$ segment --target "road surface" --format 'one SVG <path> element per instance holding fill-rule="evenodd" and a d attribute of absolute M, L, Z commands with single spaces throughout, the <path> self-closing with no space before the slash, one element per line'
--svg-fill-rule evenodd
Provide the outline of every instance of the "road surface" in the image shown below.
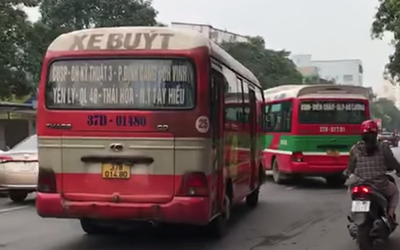
<path fill-rule="evenodd" d="M 347 222 L 346 216 L 350 205 L 346 189 L 327 189 L 322 180 L 314 179 L 309 179 L 287 186 L 279 186 L 269 182 L 262 188 L 260 205 L 254 210 L 247 209 L 244 204 L 236 208 L 234 214 L 229 233 L 225 238 L 219 241 L 213 241 L 203 236 L 196 230 L 192 228 L 172 228 L 148 231 L 144 230 L 135 231 L 127 235 L 104 237 L 87 237 L 81 230 L 77 221 L 73 220 L 41 219 L 36 215 L 33 199 L 28 200 L 25 204 L 16 206 L 10 203 L 7 198 L 0 198 L 0 250 L 129 250 L 256 250 L 356 250 L 355 244 L 349 237 L 346 226 Z M 391 238 L 384 250 L 391 250 L 400 249 L 400 229 Z M 400 158 L 400 149 L 394 149 L 395 154 Z"/>

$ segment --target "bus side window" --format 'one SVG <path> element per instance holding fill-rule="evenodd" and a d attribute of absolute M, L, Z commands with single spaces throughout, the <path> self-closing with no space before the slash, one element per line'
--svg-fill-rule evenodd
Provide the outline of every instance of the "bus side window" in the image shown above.
<path fill-rule="evenodd" d="M 231 121 L 236 122 L 237 120 L 237 115 L 238 117 L 237 110 L 235 107 L 229 107 L 225 109 L 225 118 L 227 121 Z"/>
<path fill-rule="evenodd" d="M 270 112 L 270 105 L 265 105 L 263 109 L 264 117 L 265 121 L 264 122 L 264 131 L 270 131 L 271 124 L 269 112 Z"/>
<path fill-rule="evenodd" d="M 277 104 L 275 104 L 271 105 L 271 111 L 270 115 L 271 123 L 271 131 L 274 132 L 280 132 L 282 127 L 282 115 L 281 104 L 279 103 Z"/>
<path fill-rule="evenodd" d="M 291 132 L 292 112 L 292 103 L 290 100 L 289 102 L 285 102 L 269 105 L 269 109 L 267 112 L 267 131 L 272 132 Z"/>
<path fill-rule="evenodd" d="M 257 105 L 256 109 L 258 114 L 257 117 L 257 124 L 260 130 L 261 129 L 262 131 L 266 131 L 265 118 L 266 115 L 264 109 L 263 105 L 261 105 L 259 104 L 260 100 L 263 104 L 264 103 L 264 99 L 263 94 L 261 89 L 256 88 L 255 90 L 256 92 L 256 97 L 258 97 L 256 101 L 257 101 Z"/>
<path fill-rule="evenodd" d="M 243 103 L 242 108 L 243 118 L 243 123 L 245 124 L 249 124 L 250 122 L 250 108 L 251 106 L 249 96 L 249 86 L 248 88 L 249 83 L 244 80 L 241 80 L 242 84 L 242 89 Z"/>
<path fill-rule="evenodd" d="M 242 101 L 243 103 L 242 96 L 242 91 L 241 82 L 237 80 L 237 75 L 231 70 L 229 68 L 223 67 L 223 76 L 226 83 L 227 88 L 225 94 L 225 105 L 224 109 L 226 110 L 225 114 L 226 114 L 225 120 L 230 122 L 234 122 L 234 128 L 241 129 L 243 125 L 242 120 L 243 114 Z"/>
<path fill-rule="evenodd" d="M 291 102 L 286 102 L 282 103 L 282 127 L 281 132 L 291 132 L 292 114 L 292 102 L 290 101 Z"/>
<path fill-rule="evenodd" d="M 218 140 L 220 135 L 220 127 L 222 123 L 219 112 L 221 111 L 221 103 L 220 105 L 221 97 L 221 93 L 223 90 L 224 79 L 223 75 L 219 72 L 213 69 L 211 71 L 211 76 L 210 93 L 211 91 L 210 100 L 210 116 L 213 140 Z"/>

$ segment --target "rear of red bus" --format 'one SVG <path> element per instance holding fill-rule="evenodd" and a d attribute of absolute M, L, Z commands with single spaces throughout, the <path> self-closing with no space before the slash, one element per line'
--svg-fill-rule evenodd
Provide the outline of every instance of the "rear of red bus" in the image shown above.
<path fill-rule="evenodd" d="M 295 173 L 309 175 L 323 176 L 339 182 L 343 181 L 340 177 L 341 173 L 346 169 L 350 150 L 353 145 L 360 140 L 360 124 L 364 121 L 370 118 L 369 100 L 365 98 L 326 97 L 327 98 L 302 98 L 294 100 L 293 133 L 291 142 L 293 152 L 289 171 Z"/>
<path fill-rule="evenodd" d="M 121 219 L 194 224 L 206 224 L 211 218 L 210 184 L 211 166 L 208 114 L 208 82 L 209 56 L 208 47 L 188 50 L 63 51 L 49 51 L 44 59 L 38 107 L 39 175 L 36 207 L 39 215 L 43 217 L 90 219 Z"/>

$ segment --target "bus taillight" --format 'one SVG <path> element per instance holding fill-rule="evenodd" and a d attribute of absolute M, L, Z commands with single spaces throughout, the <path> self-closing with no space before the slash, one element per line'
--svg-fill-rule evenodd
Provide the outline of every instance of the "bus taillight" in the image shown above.
<path fill-rule="evenodd" d="M 302 162 L 303 160 L 303 153 L 301 152 L 293 152 L 292 155 L 292 161 L 297 162 Z"/>
<path fill-rule="evenodd" d="M 206 175 L 202 172 L 192 172 L 184 175 L 182 181 L 181 188 L 179 194 L 179 196 L 209 196 L 209 192 L 208 183 Z"/>
<path fill-rule="evenodd" d="M 39 167 L 37 191 L 43 193 L 57 193 L 56 178 L 54 170 L 50 169 L 47 169 Z"/>

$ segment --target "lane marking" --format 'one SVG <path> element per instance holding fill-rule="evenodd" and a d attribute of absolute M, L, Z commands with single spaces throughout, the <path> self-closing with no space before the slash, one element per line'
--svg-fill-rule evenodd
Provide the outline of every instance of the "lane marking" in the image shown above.
<path fill-rule="evenodd" d="M 21 210 L 32 206 L 28 205 L 24 205 L 26 206 L 11 207 L 13 208 L 0 209 L 0 214 L 9 212 L 19 210 Z"/>

